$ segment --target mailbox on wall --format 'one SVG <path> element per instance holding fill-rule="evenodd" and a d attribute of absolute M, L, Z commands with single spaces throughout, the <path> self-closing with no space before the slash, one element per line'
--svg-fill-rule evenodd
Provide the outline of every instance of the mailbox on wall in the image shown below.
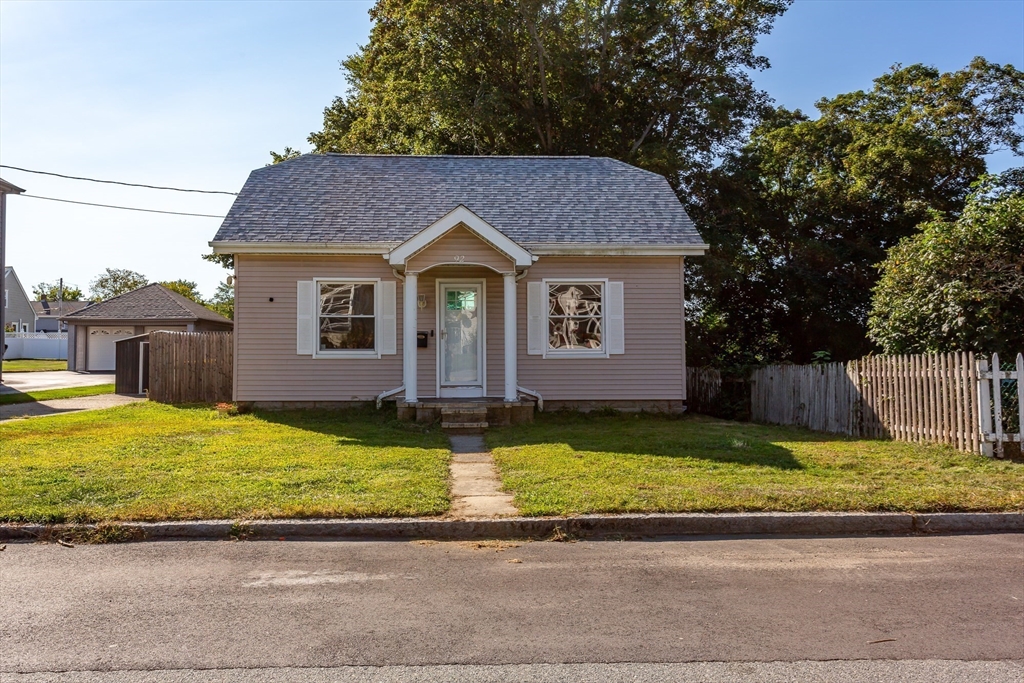
<path fill-rule="evenodd" d="M 428 339 L 429 333 L 425 332 L 417 332 L 417 348 L 428 348 Z"/>

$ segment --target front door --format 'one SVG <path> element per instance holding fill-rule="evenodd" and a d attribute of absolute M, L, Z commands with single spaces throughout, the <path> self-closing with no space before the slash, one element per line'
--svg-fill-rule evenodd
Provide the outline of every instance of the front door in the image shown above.
<path fill-rule="evenodd" d="M 440 397 L 482 397 L 484 393 L 484 304 L 482 283 L 439 283 L 439 328 L 441 332 L 438 347 L 438 370 Z"/>

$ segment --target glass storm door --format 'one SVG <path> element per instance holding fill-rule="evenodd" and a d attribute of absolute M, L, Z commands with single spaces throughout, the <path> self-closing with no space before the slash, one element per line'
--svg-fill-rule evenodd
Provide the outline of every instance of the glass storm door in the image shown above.
<path fill-rule="evenodd" d="M 441 307 L 440 316 L 441 339 L 439 344 L 441 397 L 483 397 L 483 311 L 482 286 L 478 284 L 442 284 L 440 288 Z"/>

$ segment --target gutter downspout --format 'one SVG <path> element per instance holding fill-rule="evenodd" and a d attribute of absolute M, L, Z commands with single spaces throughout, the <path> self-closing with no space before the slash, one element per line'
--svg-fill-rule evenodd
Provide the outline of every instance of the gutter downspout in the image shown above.
<path fill-rule="evenodd" d="M 384 391 L 376 397 L 376 408 L 380 409 L 384 400 L 391 396 L 395 395 L 405 390 L 404 383 L 403 385 L 391 390 Z"/>

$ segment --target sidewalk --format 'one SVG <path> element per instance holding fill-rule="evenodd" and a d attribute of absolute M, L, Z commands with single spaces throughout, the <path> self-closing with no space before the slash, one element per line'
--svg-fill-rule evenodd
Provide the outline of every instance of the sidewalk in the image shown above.
<path fill-rule="evenodd" d="M 0 405 L 0 422 L 18 418 L 35 417 L 107 408 L 123 405 L 130 403 L 147 400 L 143 397 L 110 394 L 63 399 L 57 399 L 6 405 Z"/>

